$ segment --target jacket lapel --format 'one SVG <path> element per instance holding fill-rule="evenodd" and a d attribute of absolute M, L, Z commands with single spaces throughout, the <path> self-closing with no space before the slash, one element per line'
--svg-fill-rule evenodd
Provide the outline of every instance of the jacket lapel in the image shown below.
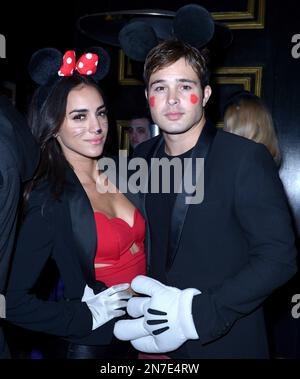
<path fill-rule="evenodd" d="M 78 259 L 87 284 L 97 292 L 103 289 L 104 284 L 95 280 L 94 261 L 97 245 L 97 233 L 93 210 L 89 200 L 81 184 L 73 170 L 68 168 L 66 176 L 67 183 L 66 187 L 65 194 L 69 208 L 74 238 L 76 245 L 78 248 Z M 138 201 L 138 194 L 132 194 L 129 192 L 123 194 L 136 206 L 139 206 Z M 115 183 L 117 187 L 127 185 L 126 180 L 123 176 L 117 174 L 116 176 L 117 182 Z M 119 173 L 118 166 L 117 164 L 117 173 Z"/>
<path fill-rule="evenodd" d="M 182 192 L 177 195 L 171 217 L 168 244 L 168 253 L 166 266 L 166 270 L 169 271 L 173 263 L 178 250 L 180 240 L 187 212 L 189 208 L 189 203 L 186 202 L 186 198 L 192 195 L 184 190 L 186 186 L 182 185 Z M 206 163 L 207 157 L 214 138 L 217 130 L 211 123 L 207 121 L 204 126 L 199 138 L 192 152 L 191 156 L 193 164 L 188 166 L 185 171 L 192 169 L 192 173 L 193 183 L 195 183 L 199 175 L 196 170 L 195 158 L 204 158 L 204 168 Z"/>
<path fill-rule="evenodd" d="M 103 283 L 95 281 L 94 261 L 97 243 L 97 234 L 93 211 L 89 200 L 85 192 L 76 175 L 72 169 L 68 169 L 66 176 L 67 183 L 65 193 L 69 208 L 74 238 L 77 247 L 78 255 L 78 259 L 87 284 L 96 291 L 101 289 L 104 287 Z"/>
<path fill-rule="evenodd" d="M 141 195 L 141 202 L 142 206 L 141 209 L 144 217 L 146 221 L 146 233 L 145 244 L 146 252 L 147 272 L 149 272 L 150 268 L 151 243 L 149 220 L 147 213 L 146 204 L 146 196 L 148 192 L 149 188 L 149 184 L 151 173 L 151 158 L 155 158 L 160 147 L 164 140 L 162 136 L 160 137 L 154 145 L 153 145 L 148 153 L 146 158 L 148 165 L 150 168 L 148 171 L 148 176 L 145 190 Z"/>

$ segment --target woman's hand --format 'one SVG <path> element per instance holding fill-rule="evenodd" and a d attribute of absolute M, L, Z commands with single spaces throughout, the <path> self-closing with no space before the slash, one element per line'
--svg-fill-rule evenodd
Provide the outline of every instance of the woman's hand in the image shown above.
<path fill-rule="evenodd" d="M 92 314 L 93 318 L 93 323 L 92 330 L 96 329 L 114 318 L 122 316 L 127 313 L 119 308 L 127 308 L 127 300 L 131 298 L 132 294 L 128 283 L 125 283 L 117 285 L 113 286 L 102 292 L 96 295 L 90 287 L 86 285 L 83 296 L 81 301 L 86 303 Z"/>

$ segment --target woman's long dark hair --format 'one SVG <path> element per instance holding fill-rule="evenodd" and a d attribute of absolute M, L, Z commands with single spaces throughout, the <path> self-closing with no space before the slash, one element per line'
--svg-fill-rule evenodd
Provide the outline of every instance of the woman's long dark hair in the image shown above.
<path fill-rule="evenodd" d="M 45 180 L 50 187 L 51 194 L 55 199 L 59 198 L 63 191 L 65 183 L 65 176 L 67 167 L 70 166 L 65 157 L 60 146 L 55 137 L 64 120 L 66 113 L 67 99 L 71 90 L 80 85 L 86 85 L 94 87 L 100 94 L 104 101 L 103 93 L 92 78 L 75 74 L 72 76 L 59 78 L 52 86 L 39 88 L 35 91 L 29 109 L 29 123 L 31 130 L 41 149 L 40 161 L 36 172 L 33 178 L 27 185 L 24 192 L 24 207 L 26 206 L 30 193 L 34 188 L 38 184 Z"/>

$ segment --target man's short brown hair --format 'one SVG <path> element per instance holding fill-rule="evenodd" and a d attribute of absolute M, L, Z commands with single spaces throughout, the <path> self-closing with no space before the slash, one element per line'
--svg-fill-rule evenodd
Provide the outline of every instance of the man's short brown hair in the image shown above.
<path fill-rule="evenodd" d="M 166 40 L 152 49 L 147 56 L 144 67 L 144 81 L 148 90 L 149 81 L 152 74 L 159 70 L 169 66 L 174 63 L 183 58 L 190 64 L 198 76 L 201 84 L 202 89 L 209 84 L 209 77 L 210 75 L 208 65 L 209 58 L 207 49 L 200 51 L 188 44 L 177 40 Z"/>

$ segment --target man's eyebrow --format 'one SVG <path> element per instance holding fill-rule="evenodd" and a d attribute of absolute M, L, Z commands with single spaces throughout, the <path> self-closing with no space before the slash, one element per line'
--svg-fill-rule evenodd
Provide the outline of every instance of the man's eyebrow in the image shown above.
<path fill-rule="evenodd" d="M 155 84 L 161 83 L 165 83 L 166 81 L 167 80 L 159 79 L 154 81 L 150 84 L 150 87 L 154 85 Z"/>
<path fill-rule="evenodd" d="M 184 78 L 176 80 L 179 82 L 186 82 L 196 84 L 198 83 L 198 81 L 189 79 L 185 79 Z"/>
<path fill-rule="evenodd" d="M 198 83 L 198 81 L 190 79 L 182 78 L 178 79 L 176 79 L 176 82 L 185 83 L 191 83 L 197 85 Z M 154 84 L 164 83 L 167 82 L 165 81 L 167 80 L 160 79 L 153 81 L 150 85 L 151 88 Z"/>

